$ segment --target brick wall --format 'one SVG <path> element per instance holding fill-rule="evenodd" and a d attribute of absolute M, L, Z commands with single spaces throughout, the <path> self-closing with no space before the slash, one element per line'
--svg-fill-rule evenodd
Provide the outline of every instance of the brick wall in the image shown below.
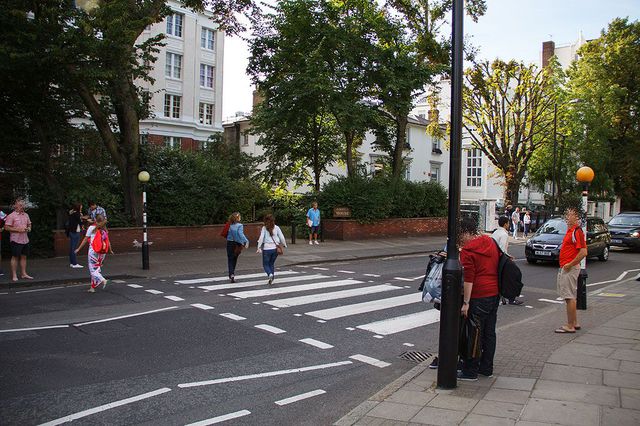
<path fill-rule="evenodd" d="M 151 243 L 150 250 L 163 250 L 225 247 L 227 241 L 219 235 L 225 225 L 208 225 L 199 227 L 148 227 L 148 238 Z M 133 241 L 143 242 L 142 228 L 109 228 L 109 236 L 114 252 L 119 253 L 140 251 L 140 249 L 133 246 Z M 55 230 L 54 235 L 54 250 L 55 256 L 64 256 L 68 254 L 69 246 L 69 241 L 63 230 Z M 252 244 L 256 244 L 262 225 L 261 223 L 251 223 L 243 225 L 245 234 Z"/>
<path fill-rule="evenodd" d="M 341 240 L 354 240 L 395 237 L 445 234 L 447 229 L 447 218 L 429 218 L 389 219 L 370 224 L 360 224 L 354 220 L 326 219 L 323 222 L 323 230 L 325 238 Z"/>
<path fill-rule="evenodd" d="M 547 41 L 542 43 L 542 66 L 545 67 L 549 65 L 549 62 L 551 58 L 555 53 L 555 43 L 552 41 Z"/>

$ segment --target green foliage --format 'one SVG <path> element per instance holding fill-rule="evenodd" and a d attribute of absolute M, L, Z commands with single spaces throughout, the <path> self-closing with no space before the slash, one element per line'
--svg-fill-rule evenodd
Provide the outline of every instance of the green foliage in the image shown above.
<path fill-rule="evenodd" d="M 332 211 L 334 207 L 350 207 L 352 214 L 352 218 L 362 223 L 372 222 L 391 217 L 424 217 L 441 216 L 445 214 L 447 197 L 446 192 L 440 184 L 432 182 L 419 182 L 399 181 L 386 177 L 369 177 L 361 175 L 337 178 L 325 184 L 319 196 L 320 207 L 326 214 Z"/>

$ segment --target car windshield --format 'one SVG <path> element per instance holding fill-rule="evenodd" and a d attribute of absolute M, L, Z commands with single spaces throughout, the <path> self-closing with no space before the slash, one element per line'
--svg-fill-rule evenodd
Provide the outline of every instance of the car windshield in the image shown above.
<path fill-rule="evenodd" d="M 620 226 L 640 226 L 640 215 L 619 215 L 610 220 L 609 225 Z"/>
<path fill-rule="evenodd" d="M 547 222 L 539 229 L 538 234 L 555 234 L 562 235 L 566 234 L 567 230 L 567 226 L 566 222 L 562 219 L 552 219 Z"/>

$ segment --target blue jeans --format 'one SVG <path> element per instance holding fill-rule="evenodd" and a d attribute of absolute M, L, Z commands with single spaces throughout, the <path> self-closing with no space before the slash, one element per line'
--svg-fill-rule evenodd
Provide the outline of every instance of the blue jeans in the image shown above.
<path fill-rule="evenodd" d="M 233 241 L 227 241 L 227 246 L 226 246 L 228 262 L 228 271 L 229 277 L 233 274 L 234 276 L 238 258 L 235 253 L 235 247 L 240 244 Z"/>
<path fill-rule="evenodd" d="M 276 249 L 271 250 L 262 250 L 263 268 L 267 275 L 274 275 L 275 271 L 275 262 L 278 255 Z"/>
<path fill-rule="evenodd" d="M 77 257 L 75 251 L 78 246 L 80 238 L 80 233 L 78 232 L 69 232 L 70 246 L 69 256 L 70 264 L 74 265 L 78 264 L 77 259 Z"/>
<path fill-rule="evenodd" d="M 496 332 L 497 312 L 500 301 L 500 296 L 493 296 L 491 297 L 471 299 L 468 314 L 474 316 L 480 324 L 482 353 L 481 358 L 463 360 L 463 373 L 468 376 L 477 377 L 479 372 L 485 375 L 489 375 L 493 374 L 493 362 L 496 346 Z"/>

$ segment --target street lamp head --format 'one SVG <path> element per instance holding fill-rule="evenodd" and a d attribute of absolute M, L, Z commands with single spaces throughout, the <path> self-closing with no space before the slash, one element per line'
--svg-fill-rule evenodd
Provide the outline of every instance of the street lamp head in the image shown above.
<path fill-rule="evenodd" d="M 592 182 L 594 178 L 594 172 L 591 168 L 587 166 L 584 166 L 577 170 L 576 177 L 578 181 L 579 182 L 588 184 Z"/>
<path fill-rule="evenodd" d="M 146 184 L 150 179 L 150 174 L 146 171 L 140 171 L 138 175 L 138 181 L 144 184 Z"/>

